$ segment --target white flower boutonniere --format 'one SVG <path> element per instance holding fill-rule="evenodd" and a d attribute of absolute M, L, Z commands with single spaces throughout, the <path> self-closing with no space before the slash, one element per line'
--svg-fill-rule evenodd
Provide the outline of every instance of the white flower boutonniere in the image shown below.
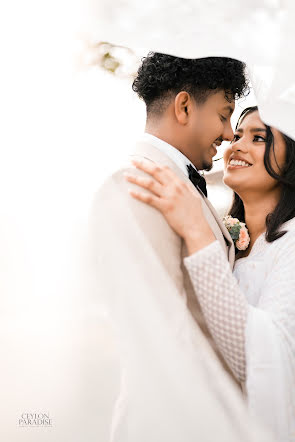
<path fill-rule="evenodd" d="M 250 238 L 248 230 L 245 223 L 241 222 L 236 218 L 234 218 L 230 216 L 226 216 L 223 218 L 223 222 L 226 228 L 227 228 L 234 243 L 236 248 L 239 250 L 246 250 L 249 245 L 250 241 Z"/>

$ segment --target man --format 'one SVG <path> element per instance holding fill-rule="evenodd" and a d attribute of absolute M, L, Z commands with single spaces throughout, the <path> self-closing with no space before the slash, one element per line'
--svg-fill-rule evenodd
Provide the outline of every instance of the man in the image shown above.
<path fill-rule="evenodd" d="M 210 58 L 190 60 L 157 53 L 151 53 L 144 59 L 133 84 L 133 90 L 145 101 L 147 112 L 146 130 L 141 142 L 137 147 L 137 158 L 144 157 L 157 163 L 169 165 L 184 180 L 191 179 L 202 194 L 207 196 L 206 184 L 204 178 L 198 174 L 197 170 L 210 170 L 213 165 L 213 158 L 217 152 L 216 147 L 220 145 L 223 140 L 229 141 L 233 138 L 233 134 L 230 119 L 235 107 L 235 100 L 248 92 L 248 86 L 244 71 L 246 66 L 240 61 L 226 58 Z M 181 272 L 177 280 L 177 271 L 172 270 L 180 291 L 184 288 L 187 298 L 187 304 L 193 316 L 207 337 L 226 370 L 231 372 L 214 342 L 203 318 L 197 298 L 193 291 L 189 278 L 181 262 Z M 216 236 L 220 241 L 229 259 L 231 266 L 234 262 L 234 248 L 229 234 L 208 200 L 204 198 L 204 211 Z M 160 255 L 164 265 L 168 265 L 166 253 Z M 182 243 L 181 253 L 182 257 L 187 256 L 187 251 Z"/>
<path fill-rule="evenodd" d="M 187 251 L 183 242 L 171 229 L 158 211 L 131 198 L 128 192 L 130 186 L 123 177 L 125 172 L 146 175 L 140 171 L 133 169 L 129 160 L 128 165 L 115 172 L 104 184 L 95 197 L 91 219 L 93 234 L 91 238 L 95 259 L 95 273 L 118 339 L 122 371 L 121 394 L 114 413 L 111 440 L 118 442 L 153 442 L 160 441 L 179 442 L 208 441 L 264 440 L 264 436 L 251 426 L 239 393 L 222 366 L 232 375 L 213 341 L 202 315 L 199 305 L 183 263 Z M 147 109 L 146 131 L 130 158 L 142 158 L 171 167 L 184 182 L 191 180 L 203 197 L 204 211 L 212 229 L 232 264 L 234 260 L 234 250 L 230 237 L 206 197 L 206 183 L 196 170 L 210 170 L 217 146 L 224 140 L 231 140 L 233 136 L 230 120 L 237 99 L 247 92 L 247 83 L 244 72 L 245 66 L 242 62 L 226 58 L 215 57 L 191 60 L 151 52 L 143 61 L 132 87 L 145 102 Z"/>

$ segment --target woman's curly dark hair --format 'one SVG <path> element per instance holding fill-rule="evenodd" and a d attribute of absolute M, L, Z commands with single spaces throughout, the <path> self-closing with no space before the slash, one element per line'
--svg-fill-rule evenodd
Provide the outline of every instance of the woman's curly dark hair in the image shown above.
<path fill-rule="evenodd" d="M 142 59 L 142 63 L 138 70 L 137 75 L 133 83 L 132 88 L 146 104 L 148 113 L 151 111 L 155 112 L 161 110 L 166 99 L 176 95 L 183 90 L 191 94 L 198 103 L 204 102 L 209 95 L 220 90 L 225 90 L 225 95 L 228 99 L 244 97 L 249 93 L 249 88 L 248 81 L 245 75 L 245 63 L 234 59 L 222 57 L 212 57 L 196 59 L 186 59 L 159 53 L 150 52 L 146 57 Z"/>

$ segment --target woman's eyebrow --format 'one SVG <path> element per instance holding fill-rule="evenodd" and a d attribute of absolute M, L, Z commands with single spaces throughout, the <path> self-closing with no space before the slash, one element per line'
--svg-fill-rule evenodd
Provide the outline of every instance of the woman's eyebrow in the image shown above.
<path fill-rule="evenodd" d="M 266 132 L 266 129 L 262 128 L 251 128 L 250 131 L 251 133 L 256 132 Z M 237 132 L 241 132 L 241 133 L 245 131 L 241 128 L 236 129 Z"/>

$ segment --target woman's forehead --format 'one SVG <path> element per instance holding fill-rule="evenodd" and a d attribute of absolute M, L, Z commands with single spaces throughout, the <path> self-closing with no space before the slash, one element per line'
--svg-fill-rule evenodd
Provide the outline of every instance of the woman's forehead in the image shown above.
<path fill-rule="evenodd" d="M 242 120 L 239 125 L 238 128 L 243 129 L 255 127 L 258 127 L 265 128 L 265 124 L 262 121 L 259 114 L 258 110 L 252 112 L 250 112 L 243 117 Z"/>
<path fill-rule="evenodd" d="M 242 132 L 245 130 L 250 132 L 258 129 L 266 129 L 266 126 L 261 119 L 258 110 L 254 110 L 256 111 L 250 112 L 251 113 L 245 115 L 242 121 L 239 125 L 237 129 L 237 131 L 241 131 Z M 274 138 L 275 143 L 279 149 L 279 147 L 283 147 L 285 146 L 285 142 L 282 133 L 277 129 L 273 127 L 270 127 L 272 133 Z"/>

